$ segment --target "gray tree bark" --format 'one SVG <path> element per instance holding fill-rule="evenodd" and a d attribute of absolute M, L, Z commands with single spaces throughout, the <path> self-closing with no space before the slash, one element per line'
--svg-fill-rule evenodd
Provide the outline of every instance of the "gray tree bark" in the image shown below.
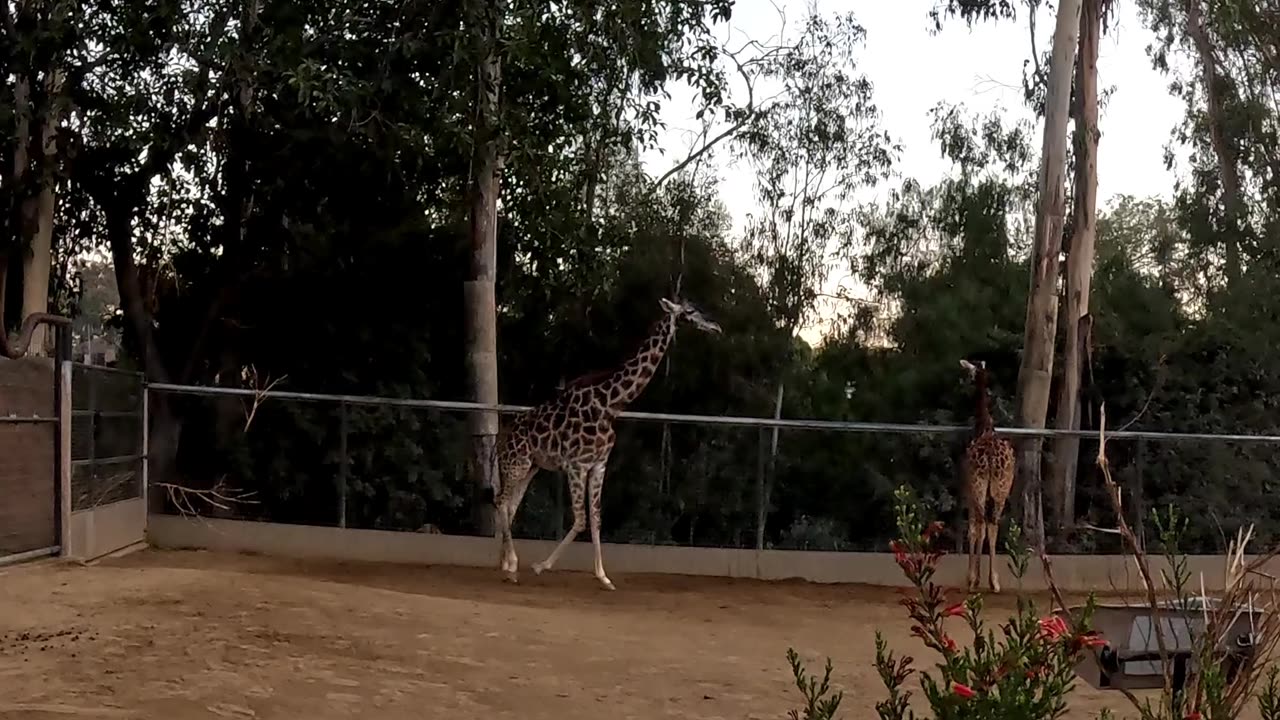
<path fill-rule="evenodd" d="M 500 167 L 498 122 L 500 78 L 500 59 L 497 53 L 498 30 L 503 12 L 502 0 L 473 0 L 470 12 L 472 38 L 477 49 L 477 110 L 473 134 L 474 143 L 470 217 L 470 274 L 464 286 L 466 353 L 471 399 L 480 404 L 497 405 L 499 396 L 498 391 L 495 282 L 496 272 L 497 206 Z M 479 412 L 471 418 L 471 448 L 469 469 L 476 495 L 474 521 L 480 533 L 493 533 L 491 506 L 480 498 L 500 491 L 496 454 L 499 419 L 496 412 Z"/>
<path fill-rule="evenodd" d="M 22 298 L 22 317 L 48 312 L 48 300 L 52 262 L 53 227 L 55 218 L 55 194 L 57 157 L 56 136 L 61 119 L 59 100 L 62 93 L 63 82 L 61 69 L 52 68 L 45 78 L 46 102 L 40 126 L 40 169 L 37 180 L 39 190 L 36 200 L 36 225 L 28 251 L 24 256 Z M 37 326 L 31 341 L 29 354 L 43 356 L 48 354 L 48 337 L 45 326 Z"/>
<path fill-rule="evenodd" d="M 1080 388 L 1083 358 L 1080 339 L 1081 319 L 1089 313 L 1092 274 L 1095 257 L 1097 181 L 1097 155 L 1100 136 L 1098 121 L 1097 66 L 1101 28 L 1102 0 L 1082 0 L 1076 81 L 1075 192 L 1073 214 L 1073 232 L 1067 257 L 1065 334 L 1062 378 L 1059 388 L 1055 428 L 1076 430 L 1080 425 Z M 1054 443 L 1050 498 L 1052 516 L 1058 529 L 1068 529 L 1075 521 L 1075 488 L 1080 442 L 1077 437 L 1059 436 Z"/>
<path fill-rule="evenodd" d="M 1222 81 L 1212 43 L 1204 23 L 1201 0 L 1185 0 L 1187 33 L 1191 38 L 1198 57 L 1201 79 L 1206 95 L 1206 106 L 1210 138 L 1218 163 L 1227 227 L 1223 237 L 1225 260 L 1225 271 L 1228 281 L 1235 281 L 1241 274 L 1240 243 L 1244 217 L 1240 175 L 1235 150 L 1227 138 L 1221 92 Z"/>
<path fill-rule="evenodd" d="M 1058 6 L 1052 53 L 1047 79 L 1044 134 L 1038 182 L 1039 192 L 1031 266 L 1030 287 L 1024 331 L 1023 354 L 1017 381 L 1017 422 L 1024 428 L 1044 429 L 1046 423 L 1054 357 L 1055 330 L 1057 321 L 1059 261 L 1065 214 L 1065 195 L 1066 137 L 1072 74 L 1079 30 L 1080 0 L 1062 0 Z M 1041 438 L 1028 438 L 1021 443 L 1017 470 L 1023 484 L 1023 526 L 1030 542 L 1042 547 L 1044 538 L 1040 475 L 1042 444 Z"/>

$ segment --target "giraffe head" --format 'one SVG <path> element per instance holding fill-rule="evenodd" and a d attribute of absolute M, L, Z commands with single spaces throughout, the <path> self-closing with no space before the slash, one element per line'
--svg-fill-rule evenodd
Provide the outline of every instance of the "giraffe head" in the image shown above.
<path fill-rule="evenodd" d="M 682 319 L 690 323 L 696 328 L 705 332 L 718 333 L 722 332 L 720 325 L 706 317 L 700 310 L 687 301 L 662 298 L 659 303 L 667 313 L 678 320 Z"/>
<path fill-rule="evenodd" d="M 986 371 L 985 361 L 979 360 L 976 364 L 964 359 L 960 359 L 960 365 L 966 372 L 970 381 L 976 380 L 980 372 L 985 375 Z"/>

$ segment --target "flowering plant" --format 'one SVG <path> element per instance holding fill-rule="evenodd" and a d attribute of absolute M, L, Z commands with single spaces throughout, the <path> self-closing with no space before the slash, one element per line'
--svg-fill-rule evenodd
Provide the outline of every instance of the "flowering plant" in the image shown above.
<path fill-rule="evenodd" d="M 1016 615 L 992 629 L 984 620 L 982 596 L 975 593 L 951 603 L 933 579 L 942 552 L 934 545 L 943 524 L 926 521 L 907 489 L 901 487 L 894 496 L 899 539 L 890 544 L 896 561 L 911 584 L 901 601 L 912 620 L 911 633 L 941 656 L 934 672 L 920 671 L 918 681 L 935 719 L 1038 720 L 1060 718 L 1066 711 L 1066 696 L 1074 686 L 1074 669 L 1086 650 L 1103 644 L 1102 638 L 1087 629 L 1093 605 L 1092 596 L 1074 626 L 1058 615 L 1041 616 L 1030 599 L 1019 596 Z M 889 697 L 875 704 L 880 720 L 903 720 L 916 717 L 907 707 L 912 692 L 904 688 L 916 662 L 911 656 L 895 657 L 878 631 L 876 638 L 876 665 Z M 1029 552 L 1022 543 L 1017 525 L 1012 525 L 1007 542 L 1011 571 L 1020 583 L 1029 563 Z M 947 627 L 951 618 L 965 623 L 974 641 L 962 649 Z"/>

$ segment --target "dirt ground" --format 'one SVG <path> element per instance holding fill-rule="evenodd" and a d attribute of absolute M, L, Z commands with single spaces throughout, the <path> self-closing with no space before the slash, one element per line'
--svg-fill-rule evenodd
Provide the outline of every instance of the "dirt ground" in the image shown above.
<path fill-rule="evenodd" d="M 790 645 L 820 673 L 823 657 L 833 657 L 836 684 L 846 691 L 844 718 L 874 718 L 873 704 L 884 695 L 873 667 L 875 627 L 882 629 L 893 648 L 926 660 L 930 653 L 912 639 L 894 592 L 879 588 L 619 575 L 615 593 L 598 590 L 591 576 L 564 572 L 524 577 L 520 586 L 502 584 L 496 570 L 305 562 L 213 553 L 147 551 L 85 567 L 53 562 L 0 570 L 0 719 L 104 718 L 176 720 L 203 718 L 507 718 L 568 720 L 610 718 L 781 718 L 797 701 L 784 656 Z M 1070 718 L 1094 717 L 1103 706 L 1124 709 L 1122 697 L 1093 691 L 1081 683 Z"/>

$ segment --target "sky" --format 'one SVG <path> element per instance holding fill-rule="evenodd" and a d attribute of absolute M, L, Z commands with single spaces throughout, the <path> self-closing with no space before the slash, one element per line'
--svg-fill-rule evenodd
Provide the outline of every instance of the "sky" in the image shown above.
<path fill-rule="evenodd" d="M 1030 116 L 1022 103 L 1021 76 L 1024 59 L 1030 57 L 1030 43 L 1025 13 L 1015 22 L 985 23 L 970 29 L 955 19 L 938 35 L 931 35 L 928 14 L 935 0 L 816 0 L 817 9 L 825 14 L 853 12 L 867 33 L 865 46 L 857 55 L 860 70 L 874 83 L 874 100 L 881 110 L 883 127 L 904 147 L 897 170 L 905 177 L 913 177 L 928 187 L 950 168 L 931 139 L 929 110 L 940 101 L 963 105 L 971 112 L 981 114 L 1000 109 L 1015 117 Z M 1154 37 L 1143 26 L 1134 2 L 1119 2 L 1116 15 L 1100 47 L 1099 86 L 1115 88 L 1099 119 L 1101 134 L 1098 163 L 1100 208 L 1116 195 L 1169 195 L 1175 176 L 1164 168 L 1164 146 L 1183 113 L 1182 101 L 1168 93 L 1168 80 L 1153 69 L 1145 49 Z M 798 24 L 810 0 L 738 0 L 725 37 L 738 45 L 750 38 L 763 41 L 777 37 L 782 26 L 779 8 L 793 28 Z M 693 93 L 685 88 L 671 88 L 672 98 L 662 109 L 667 128 L 660 140 L 661 150 L 647 153 L 643 160 L 652 173 L 663 173 L 688 151 L 691 130 L 697 127 Z M 721 194 L 737 229 L 753 209 L 751 174 L 719 160 L 715 166 L 721 177 Z M 1054 18 L 1042 10 L 1037 21 L 1038 48 L 1048 49 Z M 825 289 L 852 281 L 837 270 Z M 821 333 L 820 323 L 801 334 L 814 341 Z"/>

